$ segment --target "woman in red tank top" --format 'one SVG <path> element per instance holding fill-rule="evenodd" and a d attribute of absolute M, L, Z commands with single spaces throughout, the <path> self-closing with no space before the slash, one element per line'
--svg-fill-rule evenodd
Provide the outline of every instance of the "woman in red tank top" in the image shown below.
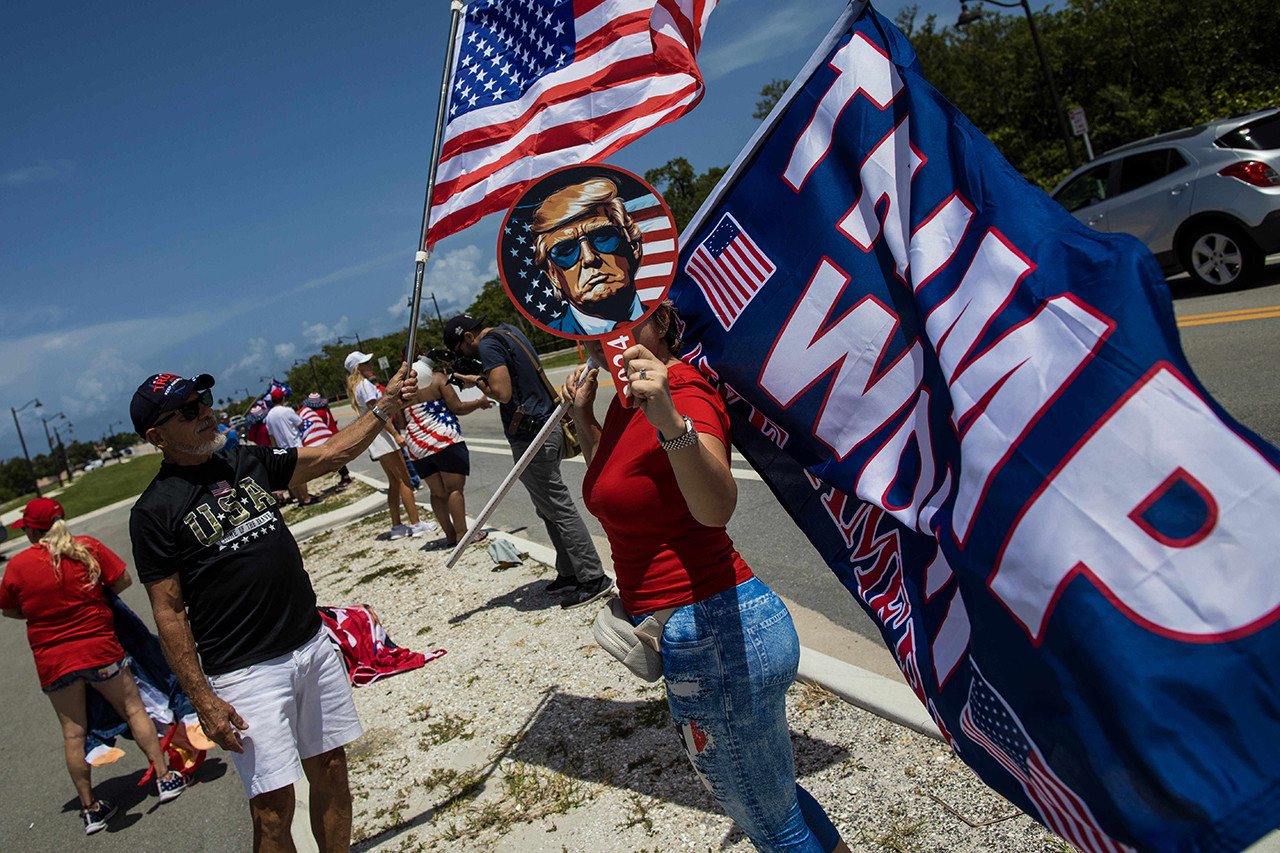
<path fill-rule="evenodd" d="M 166 764 L 155 727 L 144 706 L 124 652 L 114 632 L 114 619 L 103 588 L 118 594 L 133 582 L 122 560 L 95 538 L 72 536 L 63 520 L 63 507 L 52 499 L 38 498 L 28 503 L 20 520 L 13 526 L 23 528 L 33 546 L 13 556 L 0 583 L 0 611 L 7 617 L 25 620 L 41 688 L 49 697 L 63 730 L 65 763 L 79 797 L 86 835 L 101 830 L 116 809 L 110 802 L 93 798 L 90 767 L 85 758 L 87 684 L 100 693 L 125 721 L 154 768 L 161 802 L 175 798 L 185 789 L 186 777 L 175 769 L 161 776 Z"/>
<path fill-rule="evenodd" d="M 583 486 L 585 506 L 599 519 L 609 539 L 622 603 L 636 626 L 650 614 L 666 619 L 659 642 L 669 706 L 693 766 L 728 814 L 764 853 L 829 853 L 848 850 L 820 805 L 796 783 L 784 698 L 798 667 L 799 641 L 785 604 L 754 575 L 724 530 L 736 504 L 737 491 L 729 463 L 729 421 L 724 402 L 697 370 L 679 360 L 681 323 L 670 302 L 665 300 L 649 319 L 632 329 L 637 344 L 623 354 L 633 408 L 612 401 L 602 427 L 593 411 L 597 387 L 596 371 L 578 367 L 561 389 L 561 399 L 571 407 L 588 467 Z M 599 343 L 588 345 L 597 364 L 606 363 Z"/>

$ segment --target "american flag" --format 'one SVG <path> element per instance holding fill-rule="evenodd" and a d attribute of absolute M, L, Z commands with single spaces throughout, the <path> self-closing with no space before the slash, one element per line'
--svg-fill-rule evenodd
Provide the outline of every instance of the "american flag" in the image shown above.
<path fill-rule="evenodd" d="M 723 328 L 729 330 L 764 284 L 776 270 L 776 266 L 730 214 L 726 213 L 708 237 L 695 249 L 686 266 L 687 273 L 695 280 Z"/>
<path fill-rule="evenodd" d="M 1027 735 L 1020 721 L 1001 697 L 971 662 L 973 677 L 968 698 L 960 717 L 962 731 L 1017 779 L 1024 791 L 1040 810 L 1044 824 L 1059 835 L 1087 853 L 1133 853 L 1134 848 L 1116 842 L 1101 830 L 1089 808 L 1048 766 L 1039 750 Z"/>
<path fill-rule="evenodd" d="M 468 6 L 458 36 L 443 144 L 432 198 L 428 246 L 489 214 L 506 208 L 519 194 L 524 184 L 564 165 L 602 159 L 654 127 L 678 118 L 698 103 L 704 89 L 695 59 L 714 0 L 477 0 Z"/>

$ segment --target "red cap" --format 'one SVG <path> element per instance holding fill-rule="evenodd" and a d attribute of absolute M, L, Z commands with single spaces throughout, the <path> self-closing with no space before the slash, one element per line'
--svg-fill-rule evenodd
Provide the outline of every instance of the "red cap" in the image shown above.
<path fill-rule="evenodd" d="M 61 519 L 65 516 L 64 508 L 55 500 L 48 498 L 37 498 L 29 502 L 24 509 L 22 517 L 11 525 L 15 528 L 31 528 L 43 530 L 49 529 L 56 520 Z"/>
<path fill-rule="evenodd" d="M 276 401 L 284 399 L 285 393 L 282 388 L 277 387 L 271 390 L 270 395 L 272 400 Z"/>

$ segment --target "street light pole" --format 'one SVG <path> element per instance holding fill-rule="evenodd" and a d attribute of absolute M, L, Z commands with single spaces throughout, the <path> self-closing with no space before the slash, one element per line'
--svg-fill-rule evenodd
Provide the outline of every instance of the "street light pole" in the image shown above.
<path fill-rule="evenodd" d="M 65 446 L 58 431 L 58 427 L 54 426 L 54 434 L 61 457 L 68 476 L 68 485 L 73 481 L 73 474 L 66 451 Z M 70 431 L 73 425 L 68 422 L 67 427 Z"/>
<path fill-rule="evenodd" d="M 1001 2 L 1001 0 L 977 0 L 977 2 L 988 2 L 1006 8 L 1022 8 L 1026 16 L 1045 79 L 1059 129 L 1063 139 L 1071 170 L 1076 169 L 1080 165 L 1075 150 L 1071 134 L 1050 67 L 1028 0 L 1017 2 Z M 967 0 L 961 0 L 962 11 L 957 21 L 957 26 L 962 27 L 978 19 L 981 15 L 980 9 L 970 10 L 967 5 Z"/>
<path fill-rule="evenodd" d="M 28 468 L 32 476 L 33 484 L 35 491 L 37 497 L 42 497 L 37 477 L 28 452 L 17 415 L 17 413 L 33 403 L 38 407 L 42 406 L 37 398 L 36 398 L 15 409 L 11 406 L 11 411 L 23 451 L 25 457 L 28 464 Z"/>
<path fill-rule="evenodd" d="M 42 423 L 46 436 L 46 440 L 50 450 L 51 456 L 54 449 L 54 442 L 49 433 L 48 421 L 60 418 L 65 419 L 65 414 L 60 412 L 47 417 L 41 417 Z M 62 486 L 61 471 L 57 468 L 55 459 L 55 472 L 57 476 L 59 488 Z M 63 454 L 65 463 L 65 452 Z"/>

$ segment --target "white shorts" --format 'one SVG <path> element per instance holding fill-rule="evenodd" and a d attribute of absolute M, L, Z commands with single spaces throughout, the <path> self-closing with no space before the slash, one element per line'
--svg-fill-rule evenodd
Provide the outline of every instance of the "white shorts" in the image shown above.
<path fill-rule="evenodd" d="M 254 665 L 208 678 L 217 696 L 232 705 L 249 727 L 241 732 L 243 754 L 230 753 L 249 798 L 293 784 L 304 776 L 300 761 L 351 743 L 363 733 L 345 668 L 322 628 L 313 638 L 294 651 Z"/>
<path fill-rule="evenodd" d="M 376 461 L 381 457 L 389 453 L 396 451 L 399 447 L 394 439 L 387 433 L 385 429 L 381 429 L 374 439 L 368 450 L 368 456 L 372 461 Z"/>

